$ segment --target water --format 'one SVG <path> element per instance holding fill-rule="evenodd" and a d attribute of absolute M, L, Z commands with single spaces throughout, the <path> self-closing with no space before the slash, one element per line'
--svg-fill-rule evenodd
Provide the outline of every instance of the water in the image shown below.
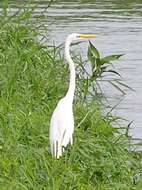
<path fill-rule="evenodd" d="M 104 0 L 100 1 L 86 0 L 76 0 L 63 1 L 62 0 L 53 3 L 47 10 L 44 14 L 48 18 L 43 20 L 44 25 L 48 26 L 48 30 L 50 35 L 50 40 L 53 41 L 53 40 L 58 44 L 64 42 L 67 35 L 73 32 L 94 33 L 98 36 L 95 41 L 93 41 L 98 49 L 102 52 L 103 55 L 107 55 L 115 53 L 121 53 L 126 55 L 118 62 L 114 64 L 119 70 L 119 71 L 124 78 L 126 83 L 133 88 L 135 92 L 131 91 L 127 91 L 126 96 L 122 98 L 121 94 L 119 92 L 112 88 L 105 87 L 105 92 L 110 100 L 112 107 L 116 104 L 121 100 L 121 102 L 113 113 L 134 122 L 133 123 L 134 128 L 130 131 L 134 138 L 142 139 L 142 1 L 136 1 L 128 0 L 120 2 L 118 1 Z M 43 10 L 47 7 L 47 1 L 31 1 L 38 6 L 35 11 L 34 17 L 37 17 L 43 14 Z M 23 4 L 23 1 L 16 1 L 19 3 L 15 6 L 15 1 L 11 1 L 11 5 L 12 11 L 16 10 L 17 5 L 20 6 Z M 84 45 L 83 54 L 86 54 L 86 48 L 88 44 Z"/>

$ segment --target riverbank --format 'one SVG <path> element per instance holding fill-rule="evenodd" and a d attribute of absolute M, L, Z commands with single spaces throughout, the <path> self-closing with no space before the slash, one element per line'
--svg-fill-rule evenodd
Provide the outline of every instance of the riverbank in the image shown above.
<path fill-rule="evenodd" d="M 25 190 L 26 189 L 51 189 L 55 190 L 62 189 L 76 189 L 116 190 L 120 189 L 127 190 L 141 188 L 140 176 L 141 172 L 140 155 L 130 151 L 129 138 L 126 133 L 122 134 L 115 128 L 118 127 L 114 124 L 114 118 L 110 115 L 102 115 L 100 106 L 97 102 L 93 100 L 89 103 L 84 103 L 80 99 L 81 97 L 76 94 L 75 100 L 74 108 L 76 128 L 74 138 L 74 146 L 68 149 L 63 157 L 58 160 L 52 159 L 49 148 L 49 124 L 51 115 L 58 101 L 66 92 L 68 85 L 68 66 L 59 55 L 59 49 L 55 47 L 47 47 L 43 46 L 37 41 L 39 34 L 35 27 L 33 27 L 27 17 L 27 13 L 11 18 L 5 15 L 0 17 L 0 155 L 0 189 L 4 190 L 11 189 Z M 78 90 L 82 91 L 79 87 L 79 80 L 77 80 Z"/>

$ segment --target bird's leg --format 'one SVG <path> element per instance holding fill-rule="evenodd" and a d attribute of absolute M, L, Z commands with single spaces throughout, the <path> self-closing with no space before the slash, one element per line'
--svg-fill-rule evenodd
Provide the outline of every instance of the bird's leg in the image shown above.
<path fill-rule="evenodd" d="M 73 143 L 73 138 L 71 136 L 70 141 L 70 145 L 74 144 Z"/>
<path fill-rule="evenodd" d="M 53 146 L 52 149 L 53 147 L 52 152 L 52 153 L 55 157 L 55 144 L 56 143 L 52 142 Z"/>
<path fill-rule="evenodd" d="M 55 157 L 58 158 L 58 141 L 56 141 L 56 146 L 55 153 Z"/>
<path fill-rule="evenodd" d="M 65 136 L 66 130 L 67 129 L 65 129 L 63 134 L 61 142 L 63 141 Z"/>
<path fill-rule="evenodd" d="M 66 147 L 62 146 L 62 154 L 64 152 L 65 148 Z"/>

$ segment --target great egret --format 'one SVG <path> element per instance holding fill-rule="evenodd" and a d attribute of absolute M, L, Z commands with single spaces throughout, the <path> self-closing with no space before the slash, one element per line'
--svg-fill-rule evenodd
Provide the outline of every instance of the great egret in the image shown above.
<path fill-rule="evenodd" d="M 61 156 L 62 156 L 64 149 L 70 142 L 71 146 L 73 143 L 74 123 L 73 108 L 73 101 L 75 89 L 75 66 L 73 61 L 70 55 L 70 46 L 72 42 L 78 40 L 95 38 L 96 36 L 93 34 L 85 34 L 71 33 L 67 38 L 65 44 L 65 57 L 69 65 L 70 73 L 70 79 L 69 88 L 64 98 L 61 99 L 58 103 L 52 115 L 50 125 L 50 140 L 51 152 L 54 157 L 58 158 Z"/>

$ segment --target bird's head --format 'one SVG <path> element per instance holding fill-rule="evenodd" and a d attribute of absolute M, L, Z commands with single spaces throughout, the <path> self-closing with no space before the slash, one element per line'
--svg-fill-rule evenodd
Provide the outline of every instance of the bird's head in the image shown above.
<path fill-rule="evenodd" d="M 69 35 L 68 38 L 70 41 L 75 42 L 73 41 L 83 40 L 87 40 L 91 39 L 96 38 L 96 35 L 94 34 L 83 34 L 77 33 L 73 33 Z"/>

